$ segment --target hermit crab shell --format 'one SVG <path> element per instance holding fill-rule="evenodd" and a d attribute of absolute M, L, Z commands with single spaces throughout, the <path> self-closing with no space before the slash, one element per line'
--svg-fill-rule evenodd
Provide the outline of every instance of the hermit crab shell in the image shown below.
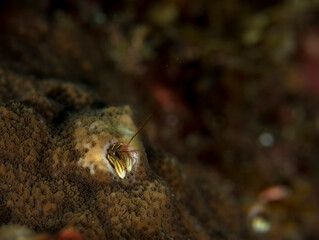
<path fill-rule="evenodd" d="M 95 175 L 98 172 L 110 173 L 123 179 L 127 174 L 131 172 L 139 160 L 139 154 L 142 148 L 142 144 L 135 138 L 130 142 L 129 146 L 123 143 L 128 143 L 135 134 L 137 130 L 126 107 L 122 108 L 117 108 L 112 107 L 104 110 L 93 116 L 88 115 L 83 117 L 75 122 L 76 127 L 73 134 L 75 141 L 75 148 L 80 152 L 81 156 L 78 161 L 77 165 L 84 168 L 88 168 L 91 175 Z"/>

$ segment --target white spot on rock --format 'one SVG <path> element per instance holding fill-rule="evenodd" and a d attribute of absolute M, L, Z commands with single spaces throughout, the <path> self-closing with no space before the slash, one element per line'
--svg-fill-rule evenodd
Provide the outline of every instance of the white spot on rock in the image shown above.
<path fill-rule="evenodd" d="M 271 228 L 271 224 L 265 217 L 261 216 L 257 216 L 252 219 L 251 226 L 254 232 L 262 234 L 265 233 L 269 232 L 269 231 Z"/>
<path fill-rule="evenodd" d="M 259 137 L 258 139 L 261 145 L 265 147 L 269 147 L 273 145 L 274 144 L 274 140 L 275 140 L 273 135 L 271 133 L 265 132 L 266 133 L 262 133 Z"/>

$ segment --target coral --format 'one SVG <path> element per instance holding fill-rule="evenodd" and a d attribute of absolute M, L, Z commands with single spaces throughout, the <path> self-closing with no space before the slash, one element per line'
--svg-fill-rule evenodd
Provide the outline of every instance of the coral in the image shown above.
<path fill-rule="evenodd" d="M 220 180 L 203 177 L 204 170 L 191 168 L 180 164 L 177 159 L 164 152 L 148 147 L 145 152 L 143 145 L 136 136 L 128 148 L 137 153 L 136 162 L 123 179 L 116 174 L 106 157 L 106 153 L 111 145 L 116 142 L 127 143 L 137 130 L 132 119 L 132 111 L 129 106 L 97 108 L 98 100 L 78 85 L 51 80 L 36 81 L 31 78 L 6 72 L 1 75 L 0 88 L 1 95 L 0 120 L 0 220 L 2 224 L 17 224 L 26 226 L 34 231 L 40 232 L 57 233 L 63 229 L 72 227 L 89 239 L 239 239 L 244 236 L 244 226 L 240 221 L 239 209 L 233 201 L 230 193 Z M 11 94 L 5 94 L 4 89 L 11 89 Z"/>

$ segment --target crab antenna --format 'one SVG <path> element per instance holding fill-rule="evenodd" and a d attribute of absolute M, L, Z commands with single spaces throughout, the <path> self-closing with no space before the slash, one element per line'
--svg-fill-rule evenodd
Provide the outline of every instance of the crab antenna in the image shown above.
<path fill-rule="evenodd" d="M 128 151 L 122 150 L 117 152 L 138 152 L 140 150 L 130 150 Z"/>
<path fill-rule="evenodd" d="M 135 134 L 134 134 L 126 145 L 128 146 L 131 142 L 140 132 L 146 124 L 151 118 L 154 112 L 154 110 L 147 118 L 143 123 Z"/>

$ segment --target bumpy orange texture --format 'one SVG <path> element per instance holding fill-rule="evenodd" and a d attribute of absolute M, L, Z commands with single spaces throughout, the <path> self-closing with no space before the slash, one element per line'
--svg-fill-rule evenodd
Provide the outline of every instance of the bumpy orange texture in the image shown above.
<path fill-rule="evenodd" d="M 103 145 L 118 141 L 125 142 L 136 129 L 131 118 L 132 113 L 128 106 L 120 107 L 95 108 L 102 105 L 86 88 L 54 80 L 36 81 L 29 77 L 4 72 L 0 78 L 0 223 L 25 225 L 34 231 L 41 232 L 56 233 L 64 229 L 71 227 L 89 239 L 245 239 L 243 225 L 234 200 L 221 184 L 202 172 L 198 166 L 189 167 L 180 164 L 177 159 L 162 151 L 147 147 L 145 151 L 142 143 L 136 138 L 131 147 L 138 149 L 139 158 L 132 170 L 123 180 L 111 171 L 103 157 Z"/>

